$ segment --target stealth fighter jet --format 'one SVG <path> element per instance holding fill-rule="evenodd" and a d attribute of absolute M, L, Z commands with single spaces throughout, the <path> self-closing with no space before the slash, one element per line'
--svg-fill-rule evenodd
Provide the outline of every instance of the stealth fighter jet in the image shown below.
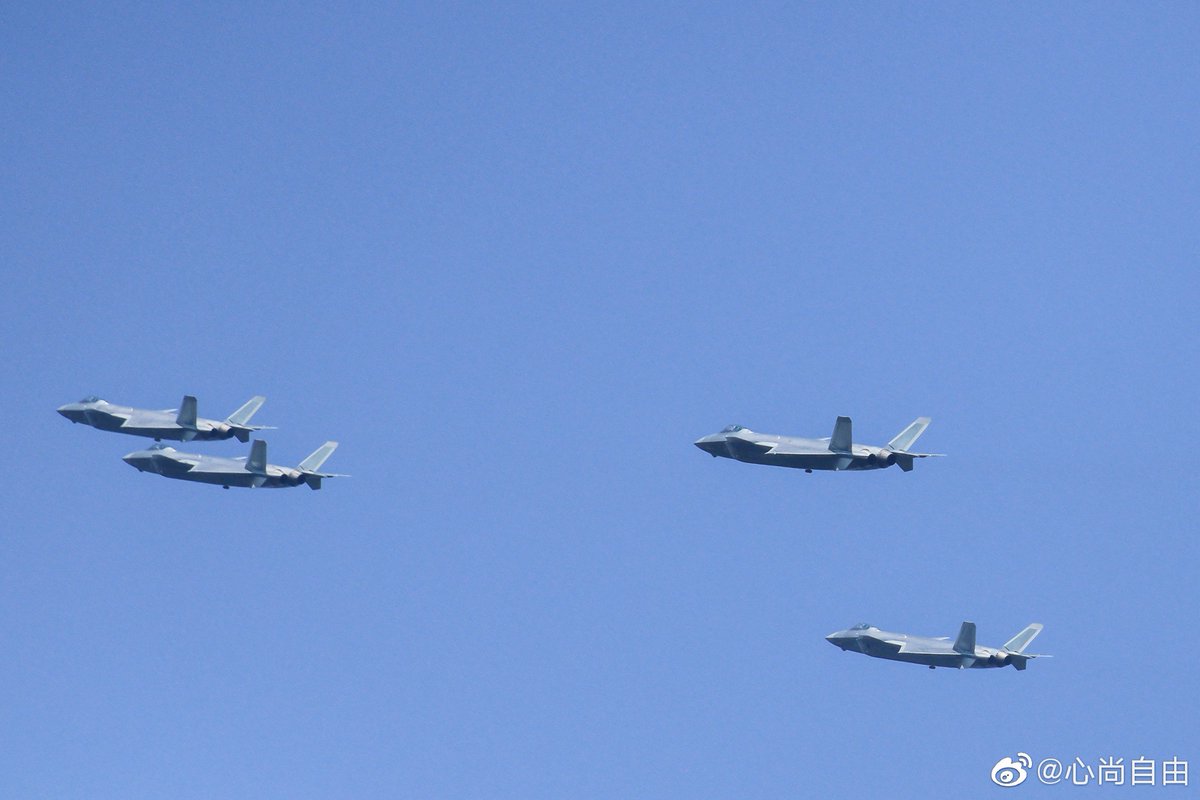
<path fill-rule="evenodd" d="M 838 416 L 831 438 L 818 439 L 801 438 L 759 433 L 738 425 L 730 425 L 718 433 L 703 437 L 695 442 L 696 446 L 715 457 L 726 457 L 744 462 L 798 468 L 810 473 L 814 470 L 863 470 L 882 469 L 897 463 L 903 471 L 912 471 L 914 459 L 942 455 L 926 453 L 914 453 L 909 450 L 930 423 L 930 418 L 920 416 L 883 447 L 852 443 L 851 422 L 850 417 Z"/>
<path fill-rule="evenodd" d="M 948 637 L 933 638 L 888 632 L 864 623 L 829 635 L 826 640 L 845 651 L 859 652 L 874 657 L 927 665 L 931 669 L 938 667 L 963 669 L 968 668 L 997 668 L 1011 664 L 1016 670 L 1025 670 L 1029 659 L 1045 656 L 1023 652 L 1044 627 L 1038 623 L 1031 624 L 999 648 L 976 646 L 976 625 L 964 620 L 957 638 L 952 642 Z"/>
<path fill-rule="evenodd" d="M 271 426 L 252 426 L 247 423 L 265 401 L 264 396 L 255 396 L 222 421 L 197 417 L 197 397 L 185 395 L 179 409 L 149 410 L 115 405 L 92 395 L 78 402 L 59 407 L 56 411 L 73 422 L 86 424 L 101 430 L 112 431 L 153 438 L 157 441 L 168 439 L 186 442 L 194 440 L 223 440 L 235 437 L 240 441 L 247 442 L 254 431 L 267 429 Z"/>
<path fill-rule="evenodd" d="M 122 460 L 141 471 L 155 473 L 165 477 L 220 485 L 227 489 L 231 486 L 254 488 L 282 488 L 306 484 L 313 490 L 321 489 L 322 478 L 349 476 L 317 472 L 339 443 L 329 440 L 294 468 L 283 467 L 267 463 L 266 441 L 254 440 L 249 457 L 231 459 L 204 455 L 182 453 L 167 445 L 157 444 L 147 449 L 127 454 Z"/>

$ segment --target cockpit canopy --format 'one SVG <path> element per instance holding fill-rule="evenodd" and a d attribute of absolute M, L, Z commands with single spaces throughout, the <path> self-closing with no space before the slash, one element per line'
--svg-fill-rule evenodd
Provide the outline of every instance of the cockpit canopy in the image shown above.
<path fill-rule="evenodd" d="M 859 623 L 851 628 L 850 630 L 869 630 L 875 627 L 866 623 Z"/>
<path fill-rule="evenodd" d="M 743 426 L 737 425 L 727 425 L 720 433 L 735 433 L 744 430 Z"/>
<path fill-rule="evenodd" d="M 86 397 L 79 401 L 79 403 L 84 404 L 103 402 L 99 396 L 91 395 Z"/>
<path fill-rule="evenodd" d="M 150 451 L 159 451 L 163 450 L 172 449 L 170 446 L 165 444 L 161 442 L 156 442 L 147 449 Z"/>

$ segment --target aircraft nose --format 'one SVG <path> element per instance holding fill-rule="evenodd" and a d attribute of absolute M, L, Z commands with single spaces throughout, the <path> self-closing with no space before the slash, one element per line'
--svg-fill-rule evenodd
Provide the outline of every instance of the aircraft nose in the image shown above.
<path fill-rule="evenodd" d="M 154 471 L 154 460 L 152 456 L 143 451 L 137 451 L 128 454 L 122 457 L 123 461 L 141 471 L 149 470 Z"/>
<path fill-rule="evenodd" d="M 702 437 L 694 442 L 695 446 L 713 456 L 723 455 L 727 454 L 725 438 L 722 434 L 712 434 L 707 436 Z"/>
<path fill-rule="evenodd" d="M 825 637 L 826 641 L 844 650 L 847 648 L 849 637 L 847 637 L 844 631 L 840 631 L 829 634 Z"/>

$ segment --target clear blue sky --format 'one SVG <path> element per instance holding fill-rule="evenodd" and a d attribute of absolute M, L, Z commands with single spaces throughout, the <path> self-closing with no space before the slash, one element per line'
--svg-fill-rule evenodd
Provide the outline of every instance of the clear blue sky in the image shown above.
<path fill-rule="evenodd" d="M 1197 257 L 1200 252 L 1200 12 L 1193 4 L 901 5 L 696 4 L 394 7 L 274 4 L 192 7 L 111 3 L 7 8 L 1 28 L 0 348 L 7 469 L 0 491 L 6 522 L 0 540 L 0 796 L 15 798 L 779 798 L 990 790 L 989 768 L 1003 755 L 1188 758 L 1200 774 L 1197 610 Z M 294 464 L 327 437 L 342 441 L 328 468 L 355 476 L 314 491 L 228 491 L 137 474 L 119 459 L 145 441 L 68 425 L 53 408 L 88 394 L 160 409 L 196 393 L 203 414 L 220 417 L 262 392 L 272 462 Z M 731 422 L 778 433 L 827 436 L 838 413 L 853 416 L 858 441 L 884 442 L 918 414 L 934 418 L 921 446 L 951 457 L 882 473 L 808 475 L 709 459 L 690 442 Z M 860 621 L 926 635 L 953 635 L 962 619 L 977 621 L 981 644 L 999 644 L 1032 620 L 1047 626 L 1034 649 L 1056 655 L 1024 671 L 932 671 L 838 652 L 822 636 Z M 227 441 L 195 447 L 231 457 L 245 448 Z"/>

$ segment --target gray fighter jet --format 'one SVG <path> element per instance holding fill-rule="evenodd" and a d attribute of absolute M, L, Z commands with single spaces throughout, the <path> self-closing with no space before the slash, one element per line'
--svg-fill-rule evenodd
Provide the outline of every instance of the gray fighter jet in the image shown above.
<path fill-rule="evenodd" d="M 95 396 L 90 396 L 78 402 L 61 406 L 56 411 L 73 422 L 86 424 L 101 430 L 112 431 L 153 438 L 157 441 L 167 439 L 185 442 L 195 440 L 223 440 L 235 437 L 240 441 L 247 442 L 254 431 L 270 429 L 270 426 L 252 426 L 247 423 L 265 401 L 264 396 L 255 396 L 222 421 L 197 417 L 197 399 L 193 396 L 185 395 L 179 409 L 149 410 L 115 405 Z"/>
<path fill-rule="evenodd" d="M 906 472 L 912 470 L 914 459 L 943 455 L 927 453 L 914 453 L 909 450 L 930 423 L 930 418 L 920 416 L 883 447 L 856 444 L 852 442 L 850 417 L 838 416 L 832 437 L 820 439 L 800 438 L 758 433 L 738 425 L 730 425 L 718 433 L 703 437 L 693 444 L 715 457 L 725 457 L 745 462 L 805 469 L 808 474 L 815 470 L 868 470 L 885 468 L 897 463 Z"/>
<path fill-rule="evenodd" d="M 329 440 L 294 468 L 267 464 L 266 441 L 254 440 L 249 457 L 226 458 L 184 453 L 164 444 L 156 444 L 147 449 L 127 454 L 122 460 L 141 471 L 155 473 L 165 477 L 220 485 L 227 489 L 231 486 L 254 488 L 282 488 L 306 484 L 313 490 L 321 489 L 322 478 L 349 476 L 317 471 L 339 444 Z"/>
<path fill-rule="evenodd" d="M 845 651 L 859 652 L 874 657 L 927 665 L 931 669 L 938 667 L 963 669 L 1003 667 L 1010 664 L 1018 670 L 1025 670 L 1029 659 L 1049 656 L 1025 653 L 1025 649 L 1041 631 L 1043 627 L 1039 622 L 1031 624 L 999 648 L 976 646 L 976 625 L 964 620 L 957 638 L 952 642 L 948 637 L 934 638 L 888 632 L 864 623 L 829 635 L 826 640 Z"/>

